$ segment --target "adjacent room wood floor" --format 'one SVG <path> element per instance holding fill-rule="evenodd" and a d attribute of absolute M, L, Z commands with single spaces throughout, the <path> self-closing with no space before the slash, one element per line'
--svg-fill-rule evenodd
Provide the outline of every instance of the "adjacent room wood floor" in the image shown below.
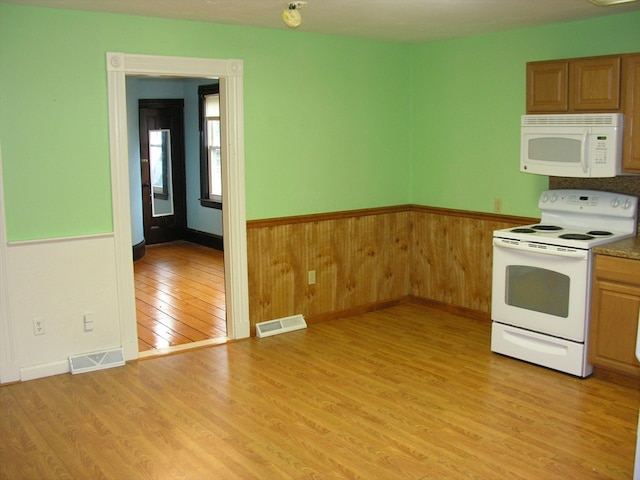
<path fill-rule="evenodd" d="M 188 242 L 179 241 L 170 243 L 147 246 L 145 256 L 134 263 L 139 352 L 169 347 L 226 336 L 225 297 L 223 252 Z"/>
<path fill-rule="evenodd" d="M 77 375 L 61 375 L 0 387 L 0 478 L 15 479 L 368 479 L 631 479 L 640 391 L 594 378 L 580 379 L 495 354 L 489 351 L 490 327 L 486 322 L 466 319 L 419 305 L 405 304 L 367 314 L 309 325 L 307 329 L 261 339 L 254 338 L 130 363 L 123 367 Z"/>

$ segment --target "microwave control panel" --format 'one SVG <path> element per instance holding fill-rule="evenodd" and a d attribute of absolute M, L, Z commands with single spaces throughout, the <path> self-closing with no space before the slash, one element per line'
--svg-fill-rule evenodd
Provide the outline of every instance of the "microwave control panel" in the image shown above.
<path fill-rule="evenodd" d="M 593 137 L 595 142 L 594 151 L 595 149 L 594 162 L 597 164 L 607 164 L 608 160 L 607 155 L 609 149 L 610 149 L 607 135 L 597 135 Z"/>

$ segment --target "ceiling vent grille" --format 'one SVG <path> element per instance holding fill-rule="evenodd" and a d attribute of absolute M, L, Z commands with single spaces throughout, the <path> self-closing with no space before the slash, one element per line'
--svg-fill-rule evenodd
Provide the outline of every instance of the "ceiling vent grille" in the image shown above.
<path fill-rule="evenodd" d="M 279 319 L 263 322 L 256 324 L 256 334 L 258 338 L 262 338 L 274 335 L 307 328 L 306 322 L 304 318 L 301 314 L 296 315 Z"/>
<path fill-rule="evenodd" d="M 122 348 L 118 348 L 116 349 L 90 353 L 69 356 L 70 369 L 72 374 L 75 374 L 104 369 L 119 366 L 125 365 L 124 357 Z"/>

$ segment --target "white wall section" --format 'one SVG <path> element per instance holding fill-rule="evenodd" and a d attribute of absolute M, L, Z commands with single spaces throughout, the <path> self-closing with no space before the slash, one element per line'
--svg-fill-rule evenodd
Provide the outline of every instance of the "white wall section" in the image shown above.
<path fill-rule="evenodd" d="M 68 355 L 84 353 L 120 346 L 121 333 L 117 307 L 118 303 L 116 283 L 114 239 L 112 235 L 96 235 L 92 236 L 10 243 L 7 250 L 8 256 L 7 274 L 11 280 L 8 290 L 10 298 L 9 307 L 9 317 L 15 342 L 20 346 L 16 359 L 19 370 L 19 380 L 26 380 L 69 371 Z M 85 332 L 84 315 L 88 313 L 93 314 L 94 326 L 93 331 Z M 42 319 L 44 326 L 44 334 L 36 335 L 32 324 L 35 318 Z"/>

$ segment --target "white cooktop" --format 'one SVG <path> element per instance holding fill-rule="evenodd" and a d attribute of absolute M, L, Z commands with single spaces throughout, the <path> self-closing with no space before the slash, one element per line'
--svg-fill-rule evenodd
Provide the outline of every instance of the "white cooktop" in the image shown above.
<path fill-rule="evenodd" d="M 538 205 L 542 214 L 540 223 L 521 227 L 515 227 L 494 231 L 494 237 L 584 249 L 589 249 L 593 247 L 636 235 L 637 221 L 637 197 L 609 192 L 570 189 L 568 190 L 549 190 L 541 193 Z"/>

